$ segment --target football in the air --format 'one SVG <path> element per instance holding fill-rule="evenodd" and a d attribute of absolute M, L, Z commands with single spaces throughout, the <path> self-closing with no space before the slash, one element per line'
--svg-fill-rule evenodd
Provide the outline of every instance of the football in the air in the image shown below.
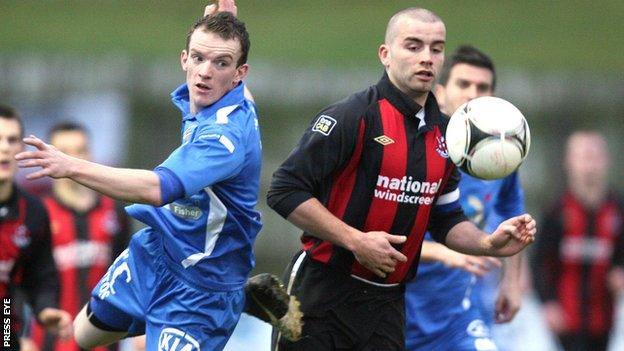
<path fill-rule="evenodd" d="M 513 104 L 503 99 L 489 96 L 472 99 L 458 108 L 451 117 L 446 132 L 446 143 L 449 155 L 453 162 L 463 171 L 477 178 L 488 180 L 502 178 L 517 170 L 527 156 L 530 146 L 530 133 L 528 124 L 522 113 Z"/>

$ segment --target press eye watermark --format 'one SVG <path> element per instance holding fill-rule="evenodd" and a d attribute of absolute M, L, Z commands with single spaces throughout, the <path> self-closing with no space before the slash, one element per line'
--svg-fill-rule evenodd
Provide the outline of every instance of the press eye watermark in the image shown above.
<path fill-rule="evenodd" d="M 2 317 L 3 324 L 3 347 L 10 347 L 11 345 L 11 298 L 3 298 L 3 319 Z"/>

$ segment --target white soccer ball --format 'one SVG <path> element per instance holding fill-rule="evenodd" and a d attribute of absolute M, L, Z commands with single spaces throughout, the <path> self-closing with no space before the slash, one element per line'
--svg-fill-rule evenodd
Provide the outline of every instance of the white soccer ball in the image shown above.
<path fill-rule="evenodd" d="M 456 165 L 465 172 L 475 177 L 488 180 L 502 178 L 517 170 L 527 156 L 530 146 L 530 133 L 528 124 L 522 113 L 512 104 L 504 99 L 489 96 L 474 99 L 460 106 L 451 117 L 446 132 L 446 143 L 449 156 Z"/>

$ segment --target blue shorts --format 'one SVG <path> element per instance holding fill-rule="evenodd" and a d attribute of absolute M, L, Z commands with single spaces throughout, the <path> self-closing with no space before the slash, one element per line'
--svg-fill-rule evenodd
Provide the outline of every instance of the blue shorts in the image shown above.
<path fill-rule="evenodd" d="M 174 350 L 182 349 L 191 351 L 208 350 L 220 350 L 225 346 L 235 327 L 243 310 L 245 297 L 243 289 L 232 291 L 214 291 L 190 284 L 176 276 L 166 265 L 159 235 L 147 228 L 134 235 L 129 246 L 113 263 L 92 292 L 91 309 L 97 319 L 112 329 L 129 331 L 129 335 L 141 334 L 143 328 L 147 337 L 146 350 Z"/>
<path fill-rule="evenodd" d="M 447 328 L 440 333 L 427 335 L 425 338 L 411 338 L 407 334 L 406 343 L 406 350 L 418 350 L 455 351 L 496 351 L 498 350 L 490 335 L 489 327 L 482 321 L 479 311 L 472 307 L 457 318 L 454 318 Z"/>

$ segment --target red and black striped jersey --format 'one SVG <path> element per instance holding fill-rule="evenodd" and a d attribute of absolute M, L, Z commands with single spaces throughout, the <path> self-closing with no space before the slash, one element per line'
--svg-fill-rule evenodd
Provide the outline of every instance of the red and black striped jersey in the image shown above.
<path fill-rule="evenodd" d="M 54 259 L 58 268 L 61 288 L 60 301 L 60 308 L 68 312 L 74 317 L 89 299 L 91 291 L 105 273 L 111 263 L 127 246 L 129 239 L 129 230 L 128 221 L 122 206 L 108 197 L 99 196 L 94 206 L 85 211 L 78 211 L 70 207 L 54 196 L 48 196 L 44 198 L 44 203 L 49 213 L 52 236 L 52 244 Z M 44 336 L 44 331 L 36 325 L 33 329 L 33 338 L 42 350 L 57 350 L 78 351 L 80 347 L 72 340 L 56 340 L 49 334 Z M 108 350 L 108 347 L 101 347 L 94 350 Z"/>
<path fill-rule="evenodd" d="M 618 197 L 612 194 L 597 208 L 592 210 L 585 207 L 572 193 L 568 192 L 561 197 L 543 219 L 539 235 L 536 241 L 532 263 L 532 268 L 535 288 L 542 302 L 555 301 L 560 303 L 567 320 L 568 332 L 596 336 L 607 335 L 612 327 L 614 311 L 613 298 L 607 287 L 607 272 L 615 266 L 624 267 L 624 207 Z"/>
<path fill-rule="evenodd" d="M 448 119 L 441 114 L 434 96 L 430 93 L 424 109 L 395 87 L 384 73 L 383 78 L 375 85 L 326 108 L 317 115 L 295 149 L 274 174 L 268 196 L 268 204 L 285 218 L 300 204 L 314 196 L 333 214 L 348 224 L 362 231 L 380 231 L 407 236 L 407 242 L 394 246 L 408 258 L 408 262 L 398 264 L 395 271 L 384 279 L 378 277 L 358 263 L 350 251 L 305 232 L 302 237 L 303 247 L 313 260 L 331 265 L 356 277 L 380 284 L 402 283 L 415 272 L 424 234 L 429 229 L 438 241 L 444 242 L 447 232 L 456 224 L 466 219 L 458 202 L 460 192 L 457 188 L 459 173 L 448 157 L 444 138 Z"/>
<path fill-rule="evenodd" d="M 59 293 L 58 276 L 51 252 L 51 239 L 48 214 L 44 206 L 38 199 L 17 187 L 13 187 L 12 194 L 8 201 L 0 203 L 0 300 L 10 299 L 12 316 L 11 327 L 14 333 L 19 334 L 22 326 L 23 318 L 22 314 L 23 308 L 22 301 L 15 301 L 15 297 L 25 296 L 36 316 L 45 307 L 56 307 Z"/>

